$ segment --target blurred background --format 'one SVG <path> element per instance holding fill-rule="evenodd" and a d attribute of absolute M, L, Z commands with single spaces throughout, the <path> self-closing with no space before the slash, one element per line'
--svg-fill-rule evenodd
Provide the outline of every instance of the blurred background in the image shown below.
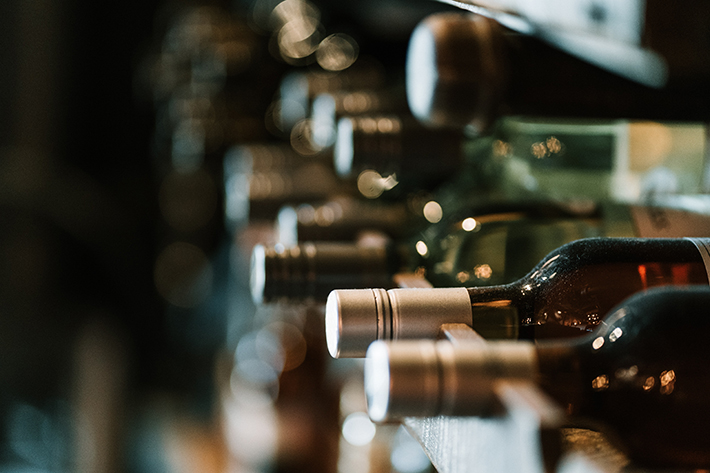
<path fill-rule="evenodd" d="M 278 420 L 272 404 L 278 397 L 270 369 L 255 367 L 249 386 L 225 415 L 221 397 L 231 397 L 233 352 L 243 335 L 285 319 L 268 315 L 254 327 L 254 307 L 244 281 L 248 279 L 248 261 L 242 265 L 243 274 L 230 274 L 231 246 L 235 233 L 225 228 L 222 162 L 226 150 L 238 143 L 289 143 L 273 111 L 282 78 L 292 70 L 324 70 L 315 60 L 315 50 L 328 36 L 336 51 L 320 55 L 330 69 L 345 69 L 359 56 L 377 65 L 366 69 L 402 68 L 408 34 L 419 19 L 443 6 L 426 2 L 281 2 L 252 2 L 147 0 L 97 3 L 80 0 L 7 0 L 0 5 L 0 427 L 0 472 L 120 471 L 330 470 L 336 460 L 337 440 L 328 429 L 339 429 L 339 386 L 321 394 L 308 376 L 280 390 L 308 391 Z M 225 422 L 236 422 L 241 430 L 236 453 L 229 445 Z M 292 325 L 252 334 L 255 338 L 287 336 Z M 291 22 L 281 46 L 294 51 L 278 52 L 278 29 Z M 322 422 L 312 417 L 306 403 L 318 404 Z M 280 434 L 277 425 L 291 425 L 292 435 Z M 302 323 L 292 336 L 302 338 Z M 242 293 L 228 286 L 241 283 Z"/>

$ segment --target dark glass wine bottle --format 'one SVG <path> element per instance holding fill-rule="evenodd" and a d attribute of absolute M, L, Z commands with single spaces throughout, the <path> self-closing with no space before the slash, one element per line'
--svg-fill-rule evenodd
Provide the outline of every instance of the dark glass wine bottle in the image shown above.
<path fill-rule="evenodd" d="M 390 194 L 401 194 L 405 191 L 421 189 L 434 189 L 453 177 L 456 172 L 460 170 L 465 160 L 465 135 L 458 130 L 444 130 L 428 128 L 409 115 L 363 115 L 344 117 L 338 121 L 333 154 L 335 170 L 341 178 L 356 178 L 364 172 L 373 170 L 383 176 L 392 176 L 397 186 Z M 360 182 L 358 186 L 363 194 L 371 198 L 377 197 L 383 193 L 367 193 Z"/>
<path fill-rule="evenodd" d="M 571 242 L 553 251 L 524 277 L 511 284 L 463 288 L 335 290 L 329 295 L 326 306 L 326 331 L 330 354 L 336 357 L 362 357 L 372 341 L 412 338 L 436 338 L 442 323 L 465 323 L 489 338 L 541 338 L 579 336 L 598 325 L 611 308 L 632 294 L 654 286 L 708 284 L 710 261 L 708 257 L 709 239 L 603 238 L 590 238 Z"/>
<path fill-rule="evenodd" d="M 272 302 L 279 299 L 325 301 L 329 292 L 339 288 L 366 288 L 378 284 L 382 287 L 397 287 L 392 277 L 399 272 L 415 273 L 428 278 L 436 285 L 473 285 L 512 281 L 525 274 L 543 257 L 556 247 L 572 240 L 594 236 L 635 236 L 627 214 L 618 223 L 609 215 L 604 216 L 594 208 L 584 212 L 573 212 L 560 205 L 549 203 L 500 203 L 469 207 L 464 219 L 455 214 L 453 221 L 445 220 L 419 232 L 416 226 L 409 227 L 413 235 L 393 240 L 381 233 L 375 233 L 375 238 L 362 238 L 356 242 L 312 241 L 290 246 L 283 242 L 272 247 L 258 246 L 254 249 L 251 264 L 252 293 L 255 303 Z M 365 223 L 363 228 L 386 229 Z M 502 249 L 503 255 L 493 254 Z M 483 259 L 481 267 L 476 263 Z"/>
<path fill-rule="evenodd" d="M 710 289 L 706 286 L 656 288 L 630 297 L 614 308 L 597 329 L 587 336 L 574 339 L 531 342 L 520 341 L 474 342 L 453 344 L 447 341 L 405 341 L 372 343 L 365 364 L 365 386 L 371 417 L 376 421 L 407 416 L 461 415 L 470 416 L 495 414 L 497 407 L 493 386 L 497 380 L 527 380 L 535 383 L 568 412 L 571 425 L 606 430 L 637 464 L 655 467 L 677 467 L 708 468 L 710 464 L 710 438 L 706 432 L 710 417 L 707 400 L 709 390 L 707 336 L 710 324 L 706 309 L 710 306 Z"/>
<path fill-rule="evenodd" d="M 467 14 L 445 13 L 429 16 L 413 31 L 407 55 L 407 94 L 411 111 L 418 118 L 428 123 L 443 126 L 468 126 L 480 133 L 488 132 L 496 119 L 502 116 L 520 115 L 550 117 L 651 119 L 676 120 L 706 120 L 710 108 L 710 99 L 701 78 L 707 78 L 707 71 L 693 68 L 701 76 L 684 73 L 669 79 L 663 88 L 654 88 L 617 75 L 560 50 L 533 36 L 514 33 L 490 18 Z M 703 46 L 697 46 L 696 53 L 703 50 Z"/>

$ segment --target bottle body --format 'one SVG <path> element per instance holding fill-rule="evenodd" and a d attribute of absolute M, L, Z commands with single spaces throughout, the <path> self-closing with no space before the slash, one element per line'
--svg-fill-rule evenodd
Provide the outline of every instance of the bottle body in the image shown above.
<path fill-rule="evenodd" d="M 525 277 L 509 285 L 469 289 L 472 306 L 474 330 L 477 309 L 509 305 L 515 308 L 521 330 L 519 336 L 523 338 L 545 338 L 551 336 L 573 336 L 593 329 L 612 308 L 630 295 L 656 286 L 708 284 L 708 273 L 701 252 L 691 239 L 591 238 L 572 242 L 551 253 Z"/>
<path fill-rule="evenodd" d="M 708 357 L 705 336 L 708 325 L 707 308 L 710 303 L 710 291 L 707 287 L 695 286 L 687 289 L 662 288 L 627 299 L 607 316 L 605 323 L 589 336 L 574 342 L 540 342 L 537 347 L 538 381 L 542 389 L 558 401 L 578 423 L 598 427 L 611 426 L 613 435 L 617 436 L 628 449 L 635 461 L 656 467 L 682 465 L 705 468 L 710 464 L 710 443 L 705 431 L 710 411 L 707 407 L 707 394 L 710 384 L 707 374 Z"/>

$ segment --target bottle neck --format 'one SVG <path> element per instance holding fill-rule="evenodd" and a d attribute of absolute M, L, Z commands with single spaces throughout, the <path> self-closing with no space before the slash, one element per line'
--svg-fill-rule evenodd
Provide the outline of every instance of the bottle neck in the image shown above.
<path fill-rule="evenodd" d="M 472 287 L 467 289 L 471 300 L 472 312 L 472 328 L 485 338 L 499 339 L 504 338 L 512 339 L 519 338 L 532 338 L 527 336 L 527 330 L 522 322 L 520 316 L 525 313 L 525 301 L 515 283 L 510 284 L 484 287 Z"/>

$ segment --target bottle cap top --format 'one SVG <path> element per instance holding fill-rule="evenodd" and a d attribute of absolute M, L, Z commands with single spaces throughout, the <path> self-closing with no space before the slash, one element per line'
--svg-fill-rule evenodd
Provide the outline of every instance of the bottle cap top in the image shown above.
<path fill-rule="evenodd" d="M 303 300 L 311 298 L 324 302 L 329 292 L 337 288 L 361 288 L 375 285 L 384 286 L 390 285 L 392 271 L 388 264 L 391 256 L 385 247 L 369 247 L 345 243 L 306 243 L 288 248 L 278 245 L 268 248 L 258 244 L 252 251 L 250 282 L 253 300 L 257 304 L 274 301 L 280 299 Z"/>
<path fill-rule="evenodd" d="M 454 13 L 442 13 L 429 16 L 416 27 L 410 39 L 407 55 L 406 76 L 407 96 L 411 113 L 421 121 L 437 126 L 447 126 L 464 127 L 470 125 L 479 132 L 485 131 L 493 122 L 504 91 L 507 64 L 503 60 L 503 33 L 501 27 L 493 20 L 477 15 Z"/>
<path fill-rule="evenodd" d="M 383 289 L 335 290 L 328 296 L 325 319 L 326 337 L 330 354 L 335 358 L 356 357 L 364 357 L 369 344 L 377 340 L 427 338 L 432 339 L 437 338 L 442 323 L 461 323 L 472 325 L 472 310 L 467 288 L 417 288 L 415 289 L 394 289 L 387 291 Z"/>

